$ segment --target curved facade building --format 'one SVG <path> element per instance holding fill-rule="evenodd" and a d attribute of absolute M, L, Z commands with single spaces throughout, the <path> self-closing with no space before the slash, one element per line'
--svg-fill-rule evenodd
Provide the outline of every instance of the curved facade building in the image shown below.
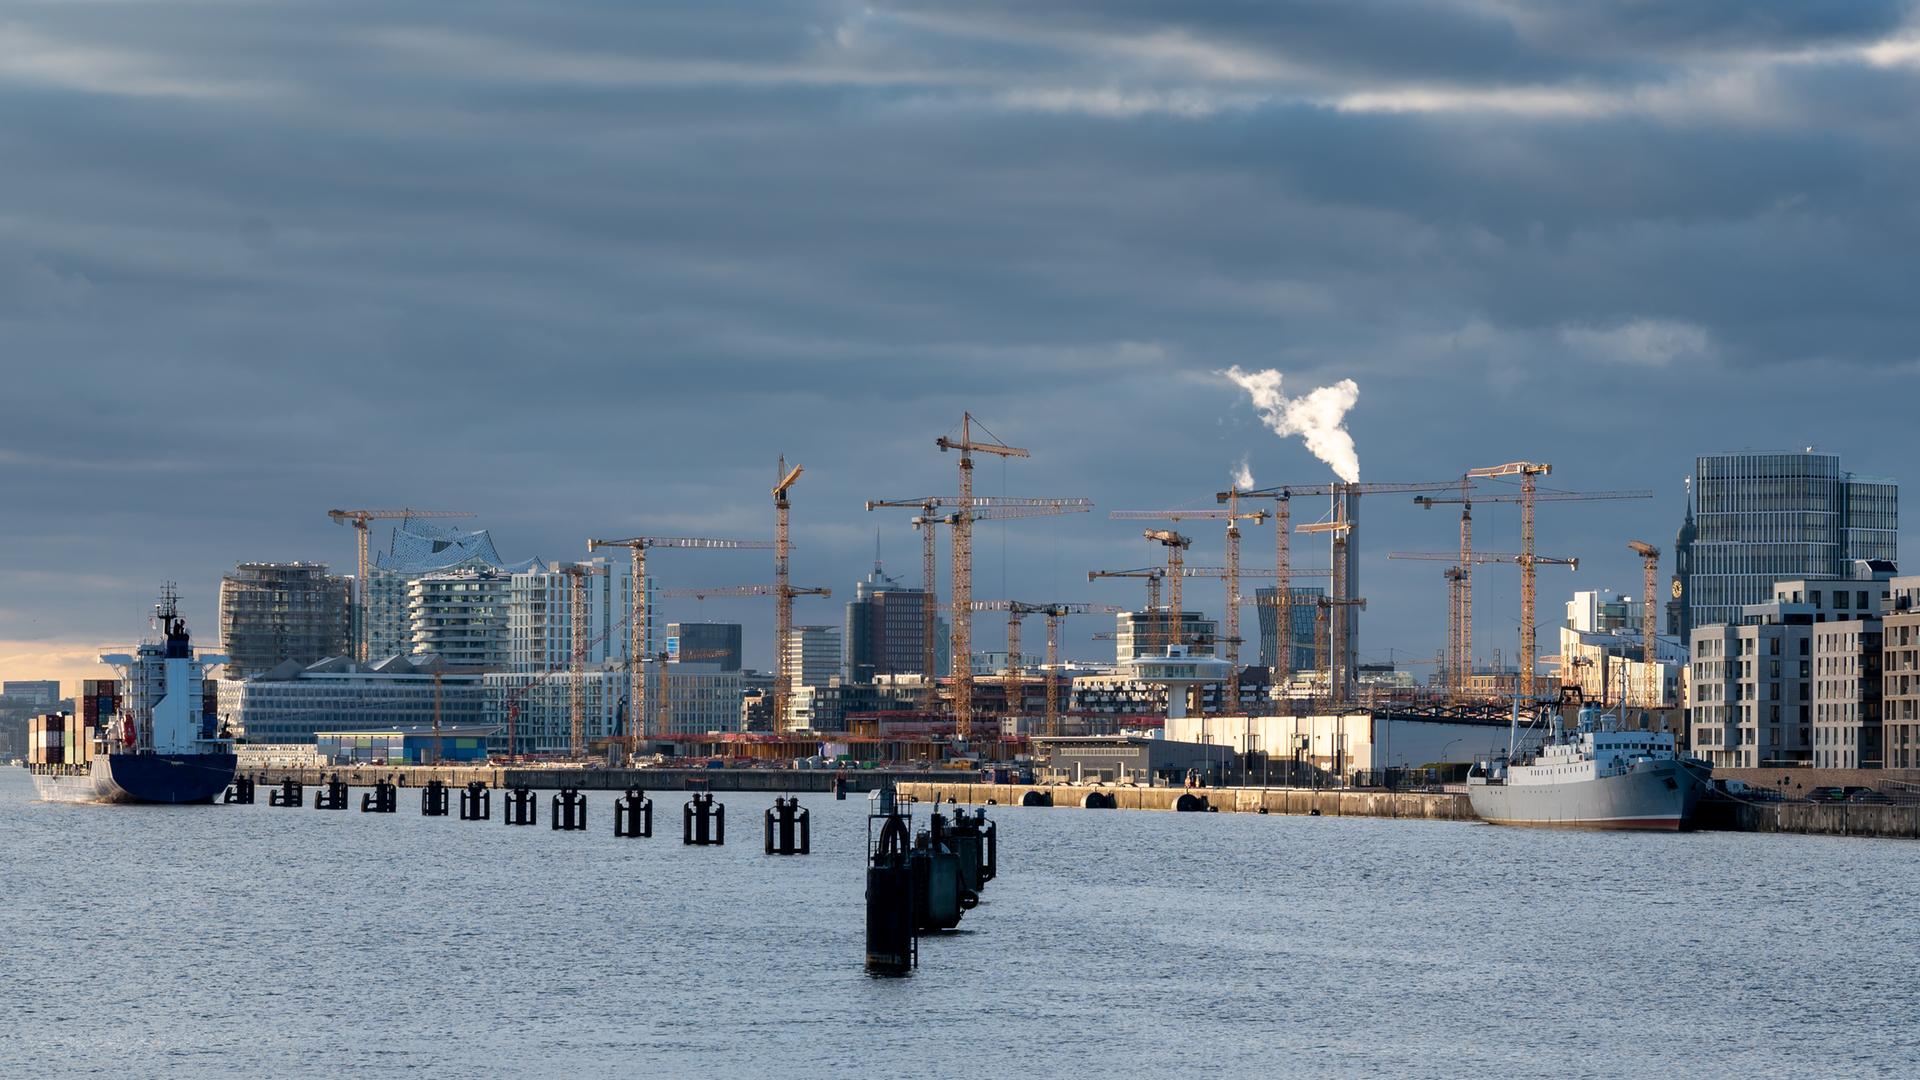
<path fill-rule="evenodd" d="M 503 669 L 507 662 L 507 576 L 490 568 L 425 575 L 408 583 L 412 654 L 437 654 L 448 664 L 458 668 Z"/>
<path fill-rule="evenodd" d="M 540 567 L 537 559 L 511 565 L 504 564 L 487 530 L 459 531 L 426 521 L 407 519 L 395 526 L 388 550 L 375 553 L 364 587 L 366 596 L 366 626 L 362 628 L 370 658 L 413 653 L 413 626 L 409 604 L 411 583 L 424 576 L 462 571 L 495 570 L 507 575 Z"/>

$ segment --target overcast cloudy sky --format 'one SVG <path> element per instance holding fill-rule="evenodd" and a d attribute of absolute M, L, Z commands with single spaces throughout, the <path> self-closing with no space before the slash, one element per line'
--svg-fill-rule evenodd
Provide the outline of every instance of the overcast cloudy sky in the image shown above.
<path fill-rule="evenodd" d="M 1243 454 L 1260 484 L 1330 478 L 1299 442 L 1269 435 L 1223 368 L 1279 369 L 1292 395 L 1351 377 L 1360 393 L 1350 418 L 1364 481 L 1434 480 L 1517 458 L 1551 461 L 1557 487 L 1655 489 L 1654 501 L 1544 508 L 1541 550 L 1583 558 L 1577 576 L 1542 575 L 1547 622 L 1568 588 L 1636 584 L 1629 537 L 1670 544 L 1694 453 L 1820 444 L 1861 472 L 1920 478 L 1913 424 L 1920 405 L 1920 23 L 1909 3 L 1686 2 L 836 3 L 16 2 L 0 16 L 0 675 L 79 677 L 94 647 L 136 636 L 157 581 L 177 579 L 209 645 L 218 575 L 239 559 L 315 559 L 351 567 L 352 535 L 324 518 L 327 507 L 413 505 L 478 511 L 508 558 L 577 556 L 585 536 L 647 532 L 770 536 L 775 455 L 807 466 L 795 496 L 797 579 L 839 595 L 801 604 L 800 619 L 834 623 L 881 530 L 889 566 L 917 578 L 916 542 L 903 515 L 866 514 L 861 500 L 951 491 L 955 461 L 933 445 L 969 408 L 1033 459 L 980 466 L 981 492 L 1093 497 L 1095 515 L 981 528 L 977 596 L 1134 602 L 1137 587 L 1085 581 L 1087 568 L 1141 566 L 1158 556 L 1111 508 L 1208 504 Z M 1444 595 L 1440 565 L 1384 561 L 1386 550 L 1450 546 L 1454 519 L 1383 495 L 1366 504 L 1364 654 L 1436 650 Z M 765 554 L 674 553 L 656 561 L 665 584 L 767 581 Z M 1477 580 L 1480 648 L 1514 645 L 1512 572 L 1490 567 Z M 748 623 L 750 663 L 766 665 L 770 604 L 736 601 L 703 614 Z M 1491 507 L 1480 514 L 1482 547 L 1512 548 L 1517 516 Z M 1218 530 L 1197 527 L 1196 561 L 1218 561 Z M 978 645 L 999 648 L 997 620 L 982 618 Z M 1097 655 L 1084 619 L 1069 653 Z M 1189 590 L 1218 611 L 1217 585 Z"/>

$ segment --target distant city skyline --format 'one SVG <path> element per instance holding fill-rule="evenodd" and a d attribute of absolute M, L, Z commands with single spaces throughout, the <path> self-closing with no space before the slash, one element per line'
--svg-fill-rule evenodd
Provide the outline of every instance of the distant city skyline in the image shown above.
<path fill-rule="evenodd" d="M 1204 505 L 1244 466 L 1256 484 L 1334 480 L 1330 459 L 1368 481 L 1440 481 L 1507 460 L 1550 461 L 1553 489 L 1650 488 L 1653 500 L 1543 507 L 1538 547 L 1582 564 L 1540 572 L 1541 633 L 1573 590 L 1636 587 L 1632 539 L 1671 544 L 1695 458 L 1727 450 L 1831 450 L 1862 475 L 1920 479 L 1911 421 L 1920 389 L 1917 196 L 1920 24 L 1905 4 L 1800 9 L 1692 6 L 1681 19 L 1580 4 L 1515 13 L 1481 4 L 1232 7 L 990 4 L 952 11 L 824 1 L 772 7 L 546 5 L 536 20 L 484 5 L 437 29 L 409 5 L 279 12 L 41 4 L 8 16 L 26 63 L 0 66 L 0 97 L 10 103 L 8 213 L 1 227 L 0 678 L 99 678 L 96 652 L 137 638 L 161 581 L 176 581 L 198 642 L 216 643 L 219 580 L 242 561 L 310 561 L 353 573 L 353 533 L 325 519 L 332 506 L 471 510 L 507 559 L 584 559 L 586 537 L 652 533 L 770 538 L 777 457 L 807 467 L 793 491 L 794 581 L 836 593 L 796 602 L 796 624 L 837 624 L 880 534 L 888 573 L 917 585 L 919 544 L 903 511 L 864 511 L 865 500 L 952 493 L 956 461 L 933 446 L 968 410 L 1032 459 L 979 464 L 979 493 L 1091 498 L 1094 513 L 980 526 L 975 597 L 1138 605 L 1137 581 L 1086 581 L 1086 571 L 1152 565 L 1163 553 L 1106 511 Z M 1444 636 L 1444 564 L 1386 561 L 1389 550 L 1446 550 L 1456 515 L 1370 496 L 1360 543 L 1363 663 L 1437 652 Z M 662 587 L 771 582 L 766 552 L 665 553 L 650 567 Z M 1475 573 L 1476 654 L 1515 652 L 1518 584 L 1508 568 Z M 771 667 L 772 603 L 671 601 L 658 621 L 737 620 L 748 666 Z M 1477 544 L 1512 550 L 1517 512 L 1476 506 Z M 1110 657 L 1098 619 L 1069 620 L 1066 657 Z M 1194 526 L 1194 563 L 1218 564 L 1220 530 Z M 1195 581 L 1186 607 L 1220 616 L 1219 582 Z M 1245 526 L 1247 566 L 1270 560 L 1267 526 Z M 981 618 L 973 647 L 1002 649 L 1002 622 Z M 1296 563 L 1322 566 L 1324 546 L 1300 537 Z M 1320 441 L 1335 407 L 1353 444 Z"/>

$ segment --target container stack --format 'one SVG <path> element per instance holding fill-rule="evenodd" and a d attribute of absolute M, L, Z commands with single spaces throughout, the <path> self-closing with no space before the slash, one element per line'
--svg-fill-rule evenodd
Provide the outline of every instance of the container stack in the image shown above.
<path fill-rule="evenodd" d="M 81 681 L 81 693 L 75 700 L 76 713 L 84 720 L 87 727 L 99 729 L 119 712 L 119 679 L 87 679 Z"/>
<path fill-rule="evenodd" d="M 68 763 L 67 750 L 67 721 L 72 719 L 64 714 L 47 714 L 29 719 L 29 764 L 40 765 L 62 765 Z"/>

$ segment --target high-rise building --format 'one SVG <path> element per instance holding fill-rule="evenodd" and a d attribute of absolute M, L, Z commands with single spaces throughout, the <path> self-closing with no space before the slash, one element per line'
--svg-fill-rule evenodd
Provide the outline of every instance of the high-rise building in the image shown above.
<path fill-rule="evenodd" d="M 792 690 L 807 686 L 826 686 L 842 676 L 842 638 L 840 628 L 829 626 L 793 626 L 786 643 L 786 666 Z"/>
<path fill-rule="evenodd" d="M 929 597 L 923 589 L 909 586 L 884 574 L 877 560 L 870 575 L 855 585 L 855 597 L 846 606 L 844 633 L 847 675 L 852 683 L 872 683 L 879 675 L 924 674 L 924 616 Z"/>
<path fill-rule="evenodd" d="M 1675 588 L 1688 603 L 1685 627 L 1739 623 L 1743 606 L 1767 602 L 1777 581 L 1846 577 L 1854 560 L 1897 562 L 1897 486 L 1895 481 L 1863 477 L 1842 470 L 1838 454 L 1810 451 L 1784 453 L 1741 452 L 1698 457 L 1693 492 L 1697 521 L 1684 577 L 1676 573 Z"/>
<path fill-rule="evenodd" d="M 452 667 L 503 671 L 508 655 L 507 613 L 508 576 L 490 567 L 424 575 L 409 582 L 409 615 L 412 628 L 411 654 L 436 654 Z"/>
<path fill-rule="evenodd" d="M 1315 586 L 1290 586 L 1291 601 L 1290 614 L 1292 626 L 1289 672 L 1303 672 L 1315 667 L 1315 622 L 1317 600 L 1326 593 L 1323 588 Z M 1257 588 L 1260 663 L 1269 668 L 1275 667 L 1278 654 L 1279 622 L 1279 608 L 1273 605 L 1278 594 L 1277 587 Z"/>
<path fill-rule="evenodd" d="M 222 579 L 219 597 L 219 619 L 222 648 L 228 659 L 222 674 L 226 679 L 242 679 L 264 672 L 290 660 L 305 665 L 350 652 L 350 592 L 347 578 L 330 575 L 326 564 L 251 562 L 240 564 Z"/>
<path fill-rule="evenodd" d="M 570 576 L 555 566 L 538 566 L 509 575 L 506 588 L 506 672 L 488 679 L 490 723 L 504 725 L 500 739 L 511 739 L 514 753 L 563 753 L 569 748 L 571 733 L 571 694 L 574 645 Z M 589 741 L 627 733 L 631 683 L 628 665 L 631 573 L 629 560 L 598 557 L 583 563 L 603 571 L 582 577 L 589 637 L 581 654 L 584 735 Z M 651 625 L 643 634 L 643 653 L 651 655 L 658 649 Z M 657 690 L 648 699 L 657 704 Z"/>
<path fill-rule="evenodd" d="M 810 688 L 823 689 L 837 686 L 842 676 L 842 639 L 840 627 L 814 626 L 794 626 L 784 644 L 786 669 L 789 683 L 789 706 L 792 711 L 784 720 L 789 727 L 806 720 L 809 724 L 816 715 L 814 695 L 810 693 L 802 697 L 801 691 Z"/>
<path fill-rule="evenodd" d="M 532 675 L 572 664 L 574 651 L 570 577 L 556 566 L 537 566 L 512 573 L 507 581 L 507 665 L 509 670 Z M 589 637 L 581 663 L 594 668 L 612 659 L 624 664 L 630 648 L 630 634 L 625 625 L 631 610 L 629 562 L 598 557 L 581 564 L 600 568 L 603 572 L 583 577 Z M 650 655 L 657 650 L 652 626 L 643 636 L 643 651 Z"/>
<path fill-rule="evenodd" d="M 691 623 L 676 622 L 668 624 L 666 634 L 667 652 L 676 663 L 706 663 L 716 665 L 720 671 L 741 671 L 743 627 L 739 624 L 695 622 Z"/>

